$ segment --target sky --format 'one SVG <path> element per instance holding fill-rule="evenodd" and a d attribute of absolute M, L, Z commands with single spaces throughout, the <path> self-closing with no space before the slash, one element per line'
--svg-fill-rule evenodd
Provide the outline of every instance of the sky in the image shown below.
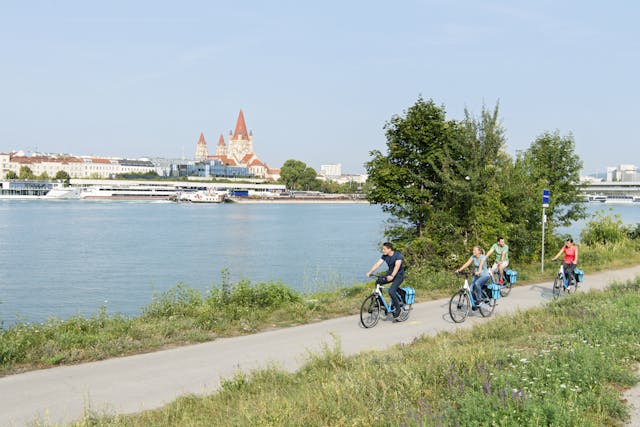
<path fill-rule="evenodd" d="M 372 149 L 385 150 L 384 124 L 394 115 L 401 115 L 421 96 L 445 107 L 449 119 L 463 119 L 465 107 L 477 116 L 484 105 L 492 109 L 498 102 L 509 154 L 527 149 L 535 137 L 548 130 L 574 135 L 577 153 L 584 162 L 583 174 L 605 171 L 606 166 L 640 163 L 635 122 L 640 116 L 640 25 L 640 3 L 629 1 L 376 1 L 184 1 L 24 1 L 0 0 L 0 152 L 23 150 L 98 156 L 194 158 L 197 139 L 202 131 L 212 153 L 220 136 L 234 129 L 239 110 L 243 109 L 248 129 L 253 130 L 255 153 L 272 167 L 279 167 L 289 158 L 301 160 L 318 170 L 321 164 L 341 163 L 344 173 L 362 173 Z"/>

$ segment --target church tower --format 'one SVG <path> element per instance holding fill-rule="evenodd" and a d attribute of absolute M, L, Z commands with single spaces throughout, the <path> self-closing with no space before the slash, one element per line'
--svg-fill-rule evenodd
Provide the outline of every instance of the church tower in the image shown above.
<path fill-rule="evenodd" d="M 207 148 L 207 144 L 203 134 L 202 132 L 197 143 L 195 158 L 196 161 L 202 161 L 206 160 L 208 155 Z"/>
<path fill-rule="evenodd" d="M 247 129 L 242 109 L 241 108 L 237 121 L 234 133 L 230 137 L 228 143 L 228 150 L 227 155 L 238 163 L 246 163 L 243 159 L 249 154 L 253 155 L 253 136 L 247 132 Z"/>
<path fill-rule="evenodd" d="M 227 154 L 227 147 L 226 147 L 224 138 L 222 134 L 220 134 L 219 141 L 217 146 L 215 155 L 218 156 L 226 156 Z"/>

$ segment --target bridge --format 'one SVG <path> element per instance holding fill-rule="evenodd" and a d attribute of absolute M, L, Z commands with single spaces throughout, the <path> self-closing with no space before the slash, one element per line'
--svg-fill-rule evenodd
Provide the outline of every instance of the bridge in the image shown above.
<path fill-rule="evenodd" d="M 592 182 L 584 183 L 583 186 L 582 193 L 586 195 L 617 195 L 640 196 L 640 181 L 631 181 L 629 182 Z"/>

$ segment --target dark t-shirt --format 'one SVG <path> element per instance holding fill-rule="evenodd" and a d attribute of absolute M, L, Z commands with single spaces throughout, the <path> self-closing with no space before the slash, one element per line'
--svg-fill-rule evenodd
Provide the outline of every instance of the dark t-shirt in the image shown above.
<path fill-rule="evenodd" d="M 388 266 L 388 275 L 391 275 L 395 266 L 396 261 L 399 260 L 403 261 L 403 255 L 398 251 L 394 251 L 393 255 L 389 256 L 390 255 L 382 255 L 381 258 L 385 261 Z M 402 262 L 398 271 L 397 274 L 400 278 L 404 277 L 404 262 Z"/>

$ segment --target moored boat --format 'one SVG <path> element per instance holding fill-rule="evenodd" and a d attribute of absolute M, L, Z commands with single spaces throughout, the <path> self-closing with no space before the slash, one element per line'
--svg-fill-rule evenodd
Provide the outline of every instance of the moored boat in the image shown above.
<path fill-rule="evenodd" d="M 21 200 L 44 199 L 52 200 L 67 199 L 77 199 L 79 196 L 79 189 L 74 187 L 65 187 L 62 182 L 23 180 L 10 180 L 0 182 L 0 199 L 16 199 Z"/>
<path fill-rule="evenodd" d="M 178 195 L 177 200 L 179 202 L 204 203 L 222 203 L 225 199 L 226 193 L 212 190 L 200 190 L 193 192 L 183 192 Z"/>

